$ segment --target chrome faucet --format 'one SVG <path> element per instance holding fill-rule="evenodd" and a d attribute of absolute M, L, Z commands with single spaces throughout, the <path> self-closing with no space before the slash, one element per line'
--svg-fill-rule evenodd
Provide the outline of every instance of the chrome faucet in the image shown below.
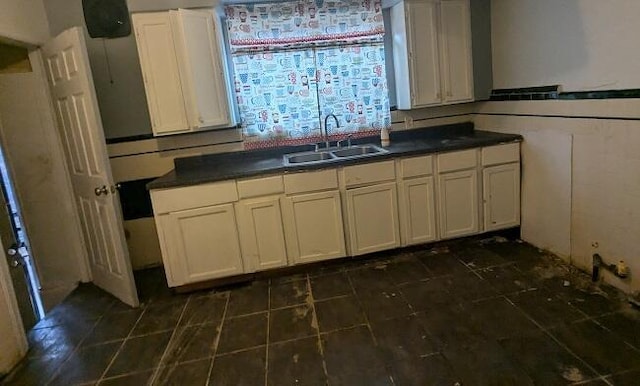
<path fill-rule="evenodd" d="M 325 145 L 328 149 L 329 145 L 329 139 L 327 123 L 329 118 L 332 117 L 334 118 L 336 124 L 336 128 L 339 128 L 339 121 L 337 117 L 333 114 L 329 114 L 325 117 L 324 124 L 324 135 Z"/>

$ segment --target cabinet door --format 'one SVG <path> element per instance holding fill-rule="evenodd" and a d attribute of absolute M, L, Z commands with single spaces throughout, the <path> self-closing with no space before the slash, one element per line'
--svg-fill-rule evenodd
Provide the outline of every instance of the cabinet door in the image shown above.
<path fill-rule="evenodd" d="M 216 206 L 180 211 L 169 213 L 168 218 L 165 224 L 167 228 L 164 233 L 167 246 L 167 251 L 175 269 L 172 273 L 176 285 L 180 285 L 244 273 L 235 216 L 232 203 Z"/>
<path fill-rule="evenodd" d="M 441 81 L 438 40 L 438 4 L 434 1 L 411 1 L 406 3 L 407 32 L 409 45 L 409 65 L 411 88 L 411 103 L 413 108 L 440 104 L 442 100 L 441 89 Z"/>
<path fill-rule="evenodd" d="M 471 42 L 470 25 L 470 8 L 468 0 L 443 0 L 440 5 L 441 25 L 441 46 L 444 94 L 443 103 L 457 103 L 473 100 L 473 76 Z"/>
<path fill-rule="evenodd" d="M 436 229 L 435 203 L 434 194 L 434 182 L 433 177 L 423 177 L 402 181 L 401 190 L 401 205 L 403 240 L 404 245 L 423 243 L 435 240 L 437 238 Z"/>
<path fill-rule="evenodd" d="M 184 88 L 184 95 L 188 112 L 190 126 L 195 129 L 205 127 L 218 127 L 231 125 L 227 84 L 225 78 L 224 67 L 221 61 L 224 56 L 217 38 L 217 28 L 212 11 L 181 9 L 177 11 L 170 11 L 175 28 L 177 48 Z"/>
<path fill-rule="evenodd" d="M 133 14 L 132 17 L 136 40 L 152 127 L 154 135 L 165 135 L 189 131 L 189 127 L 183 95 L 183 86 L 181 82 L 169 14 L 165 11 L 155 13 Z"/>
<path fill-rule="evenodd" d="M 439 180 L 439 196 L 438 194 L 440 221 L 440 234 L 441 238 L 450 238 L 467 235 L 474 234 L 479 231 L 478 220 L 478 196 L 477 171 L 475 169 L 441 174 L 438 176 Z"/>
<path fill-rule="evenodd" d="M 346 190 L 346 198 L 351 255 L 358 255 L 393 248 L 400 246 L 400 234 L 399 229 L 396 182 Z"/>
<path fill-rule="evenodd" d="M 488 231 L 516 226 L 520 223 L 520 163 L 512 163 L 510 164 L 502 165 L 485 168 L 483 172 L 484 223 L 484 229 Z"/>
<path fill-rule="evenodd" d="M 246 271 L 256 271 L 279 267 L 287 265 L 287 256 L 279 196 L 239 201 L 237 208 L 241 245 Z"/>
<path fill-rule="evenodd" d="M 338 191 L 323 192 L 291 196 L 285 199 L 284 218 L 288 255 L 296 264 L 323 260 L 346 256 L 345 248 L 340 196 Z"/>

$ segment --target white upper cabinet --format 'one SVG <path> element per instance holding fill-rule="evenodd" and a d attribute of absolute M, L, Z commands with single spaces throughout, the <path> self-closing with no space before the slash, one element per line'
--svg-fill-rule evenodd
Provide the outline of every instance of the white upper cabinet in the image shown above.
<path fill-rule="evenodd" d="M 438 12 L 437 1 L 405 1 L 398 4 L 391 9 L 394 63 L 396 74 L 396 88 L 398 108 L 404 109 L 441 104 L 441 83 L 438 47 Z"/>
<path fill-rule="evenodd" d="M 474 97 L 473 88 L 473 75 L 470 25 L 470 8 L 468 0 L 443 0 L 440 4 L 441 31 L 440 38 L 442 47 L 441 51 L 442 55 L 441 59 L 443 87 L 443 103 L 447 104 L 472 101 Z"/>
<path fill-rule="evenodd" d="M 224 52 L 217 20 L 211 11 L 180 10 L 174 11 L 134 14 L 132 17 L 151 118 L 153 132 L 156 136 L 231 126 L 235 124 L 235 117 L 230 107 L 230 103 L 226 67 L 223 62 Z"/>
<path fill-rule="evenodd" d="M 154 13 L 133 14 L 132 18 L 135 30 L 138 52 L 141 65 L 147 100 L 154 135 L 164 135 L 189 131 L 189 127 L 183 95 L 183 91 L 178 66 L 178 61 L 175 49 L 174 36 L 172 32 L 170 17 L 168 12 L 158 12 Z"/>
<path fill-rule="evenodd" d="M 399 109 L 411 109 L 446 104 L 473 101 L 473 76 L 470 25 L 470 9 L 468 0 L 405 0 L 391 8 L 391 12 L 397 103 Z"/>

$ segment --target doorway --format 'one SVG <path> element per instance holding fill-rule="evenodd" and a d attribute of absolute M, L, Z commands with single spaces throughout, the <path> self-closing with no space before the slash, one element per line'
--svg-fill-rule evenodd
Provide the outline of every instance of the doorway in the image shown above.
<path fill-rule="evenodd" d="M 22 218 L 20 208 L 16 199 L 16 195 L 8 169 L 3 151 L 0 146 L 0 239 L 6 248 L 5 255 L 8 261 L 11 279 L 16 295 L 19 311 L 25 331 L 29 330 L 45 315 L 40 294 L 40 285 L 35 265 L 30 254 L 29 242 Z"/>

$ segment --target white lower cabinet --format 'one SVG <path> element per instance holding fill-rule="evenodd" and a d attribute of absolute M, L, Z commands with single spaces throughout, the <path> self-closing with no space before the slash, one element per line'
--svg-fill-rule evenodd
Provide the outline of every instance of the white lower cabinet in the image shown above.
<path fill-rule="evenodd" d="M 484 209 L 484 230 L 488 231 L 512 227 L 520 224 L 520 163 L 511 163 L 509 164 L 488 167 L 483 169 L 483 187 Z"/>
<path fill-rule="evenodd" d="M 348 220 L 348 230 L 350 241 L 350 249 L 351 255 L 359 255 L 394 248 L 400 246 L 400 237 L 398 216 L 397 193 L 396 182 L 381 184 L 346 190 L 346 201 Z"/>
<path fill-rule="evenodd" d="M 294 195 L 285 198 L 283 210 L 287 245 L 287 251 L 292 263 L 297 264 L 342 257 L 346 255 L 341 208 L 340 193 L 336 190 L 332 191 Z"/>
<path fill-rule="evenodd" d="M 472 169 L 455 172 L 445 173 L 438 175 L 439 191 L 439 203 L 440 235 L 442 239 L 462 236 L 474 234 L 479 232 L 478 196 L 477 169 Z"/>
<path fill-rule="evenodd" d="M 280 200 L 279 196 L 240 200 L 236 205 L 236 210 L 238 217 L 238 227 L 240 235 L 242 254 L 244 258 L 246 272 L 251 272 L 286 266 L 287 262 L 287 256 Z"/>
<path fill-rule="evenodd" d="M 437 240 L 434 186 L 434 180 L 432 176 L 411 179 L 402 181 L 400 187 L 401 195 L 400 199 L 403 222 L 401 225 L 404 245 L 409 245 L 422 243 Z"/>
<path fill-rule="evenodd" d="M 175 286 L 228 276 L 242 274 L 244 270 L 239 241 L 235 214 L 232 203 L 194 209 L 175 211 L 162 216 L 161 229 L 164 235 L 163 239 L 163 253 L 168 255 L 164 262 L 170 261 L 172 281 L 169 286 Z"/>

